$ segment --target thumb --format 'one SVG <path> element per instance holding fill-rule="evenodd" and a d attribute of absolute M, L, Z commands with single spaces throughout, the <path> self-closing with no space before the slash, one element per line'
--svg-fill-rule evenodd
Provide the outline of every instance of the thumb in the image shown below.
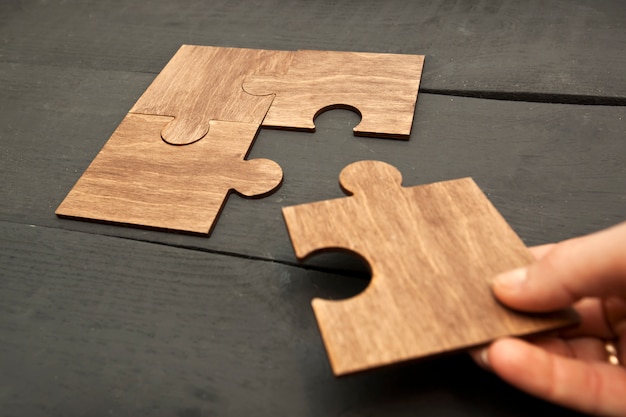
<path fill-rule="evenodd" d="M 621 296 L 626 298 L 626 222 L 610 228 L 584 237 L 568 240 L 555 245 L 541 259 L 527 267 L 507 272 L 496 277 L 493 283 L 494 294 L 502 302 L 512 308 L 526 311 L 539 312 L 564 308 L 585 297 Z"/>

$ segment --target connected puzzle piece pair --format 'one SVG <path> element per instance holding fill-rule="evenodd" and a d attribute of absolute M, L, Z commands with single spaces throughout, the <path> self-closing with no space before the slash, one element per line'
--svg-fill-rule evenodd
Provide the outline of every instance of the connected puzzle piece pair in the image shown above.
<path fill-rule="evenodd" d="M 278 51 L 183 45 L 139 99 L 56 211 L 59 216 L 80 218 L 197 233 L 209 234 L 230 191 L 234 190 L 247 197 L 267 195 L 279 187 L 282 181 L 282 170 L 275 162 L 265 159 L 245 160 L 261 125 L 314 131 L 315 115 L 330 108 L 347 107 L 358 110 L 363 119 L 354 129 L 356 135 L 409 138 L 423 63 L 424 56 L 322 51 Z"/>

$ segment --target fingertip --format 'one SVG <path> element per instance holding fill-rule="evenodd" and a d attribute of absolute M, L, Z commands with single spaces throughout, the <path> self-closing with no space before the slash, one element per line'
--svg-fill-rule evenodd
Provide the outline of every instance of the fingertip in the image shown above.
<path fill-rule="evenodd" d="M 507 293 L 518 292 L 522 289 L 527 281 L 528 272 L 528 268 L 519 268 L 509 271 L 505 272 L 496 276 L 493 282 L 494 290 Z"/>
<path fill-rule="evenodd" d="M 475 349 L 469 352 L 478 365 L 490 371 L 498 369 L 506 369 L 517 364 L 522 363 L 526 360 L 524 351 L 526 342 L 519 339 L 508 337 L 495 340 L 487 346 Z"/>
<path fill-rule="evenodd" d="M 493 279 L 492 290 L 495 297 L 505 305 L 513 309 L 530 312 L 548 312 L 568 307 L 579 298 L 560 281 L 546 269 L 545 265 L 537 263 L 530 266 L 516 269 L 499 274 Z M 549 276 L 549 279 L 540 279 L 545 276 Z"/>
<path fill-rule="evenodd" d="M 537 373 L 545 363 L 546 359 L 546 353 L 525 341 L 513 338 L 504 338 L 497 340 L 491 345 L 489 353 L 489 362 L 492 370 L 501 377 L 514 385 L 521 386 L 526 385 L 536 377 L 538 377 Z M 529 364 L 535 365 L 529 368 Z"/>
<path fill-rule="evenodd" d="M 520 339 L 507 337 L 494 341 L 491 346 L 491 353 L 490 357 L 492 361 L 498 364 L 505 363 L 516 363 L 521 358 L 525 358 L 527 354 L 526 350 L 531 346 L 528 343 Z"/>
<path fill-rule="evenodd" d="M 528 268 L 520 268 L 502 273 L 498 275 L 493 279 L 492 286 L 492 290 L 495 297 L 504 304 L 510 307 L 524 309 L 526 306 L 528 295 Z"/>
<path fill-rule="evenodd" d="M 476 348 L 470 351 L 469 353 L 472 358 L 476 363 L 478 365 L 482 368 L 486 370 L 491 371 L 491 367 L 489 361 L 488 353 L 489 349 L 489 345 L 484 347 Z"/>

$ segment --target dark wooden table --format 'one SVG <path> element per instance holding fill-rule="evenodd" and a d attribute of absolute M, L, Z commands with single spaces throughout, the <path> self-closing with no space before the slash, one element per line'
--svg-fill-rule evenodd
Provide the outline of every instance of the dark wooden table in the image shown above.
<path fill-rule="evenodd" d="M 570 415 L 574 413 L 522 394 L 476 366 L 464 353 L 339 379 L 333 378 L 310 306 L 312 297 L 342 298 L 360 292 L 367 284 L 366 267 L 347 255 L 320 256 L 303 265 L 296 263 L 279 210 L 284 206 L 342 196 L 336 181 L 341 168 L 354 161 L 373 158 L 397 165 L 407 186 L 471 175 L 528 245 L 561 240 L 609 226 L 626 219 L 626 4 L 620 0 L 504 1 L 238 1 L 67 1 L 3 0 L 0 4 L 0 416 L 222 416 L 227 415 L 312 416 L 402 415 L 481 416 Z M 353 137 L 351 131 L 359 116 L 340 109 L 319 116 L 315 134 L 263 129 L 250 155 L 273 159 L 284 168 L 285 183 L 273 196 L 251 201 L 232 195 L 210 238 L 59 219 L 53 212 L 140 94 L 182 43 L 272 49 L 314 49 L 425 54 L 426 62 L 411 139 L 407 142 Z"/>

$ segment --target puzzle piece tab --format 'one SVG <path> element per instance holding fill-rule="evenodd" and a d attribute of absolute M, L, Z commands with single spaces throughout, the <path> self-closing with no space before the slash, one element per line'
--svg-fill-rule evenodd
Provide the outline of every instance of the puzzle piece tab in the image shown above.
<path fill-rule="evenodd" d="M 258 124 L 214 121 L 210 124 L 211 140 L 202 140 L 186 146 L 176 146 L 168 144 L 161 140 L 160 133 L 165 126 L 172 121 L 171 117 L 129 113 L 56 211 L 59 216 L 74 217 L 207 234 L 209 233 L 230 191 L 234 190 L 245 196 L 262 196 L 278 188 L 282 180 L 282 170 L 275 162 L 264 159 L 244 160 L 259 128 Z"/>
<path fill-rule="evenodd" d="M 250 95 L 243 91 L 242 84 L 247 75 L 260 71 L 276 74 L 284 73 L 289 66 L 293 53 L 288 51 L 279 51 L 235 48 L 183 45 L 131 109 L 131 113 L 150 114 L 175 117 L 171 122 L 165 126 L 160 135 L 167 143 L 180 145 L 192 143 L 202 138 L 208 133 L 210 121 L 223 121 L 261 124 L 273 100 L 273 95 L 258 96 Z"/>
<path fill-rule="evenodd" d="M 276 94 L 275 100 L 263 121 L 263 126 L 304 129 L 311 131 L 315 130 L 314 120 L 317 115 L 325 110 L 335 108 L 355 108 L 361 115 L 363 120 L 353 129 L 356 135 L 400 138 L 408 139 L 411 130 L 424 60 L 425 56 L 390 54 L 324 51 L 296 51 L 286 74 L 265 74 L 260 70 L 257 75 L 248 76 L 242 88 L 250 94 Z"/>
<path fill-rule="evenodd" d="M 401 187 L 402 176 L 395 167 L 378 161 L 362 161 L 350 165 L 341 172 L 340 184 L 350 197 L 284 208 L 283 214 L 298 260 L 317 252 L 341 249 L 356 253 L 366 260 L 372 271 L 371 283 L 364 292 L 350 299 L 335 301 L 315 299 L 312 304 L 334 373 L 341 375 L 399 362 L 476 346 L 506 335 L 525 335 L 556 329 L 576 323 L 577 316 L 571 310 L 542 315 L 524 315 L 505 308 L 496 301 L 491 292 L 489 282 L 499 272 L 529 264 L 533 258 L 522 242 L 473 181 L 467 178 L 408 188 Z"/>

